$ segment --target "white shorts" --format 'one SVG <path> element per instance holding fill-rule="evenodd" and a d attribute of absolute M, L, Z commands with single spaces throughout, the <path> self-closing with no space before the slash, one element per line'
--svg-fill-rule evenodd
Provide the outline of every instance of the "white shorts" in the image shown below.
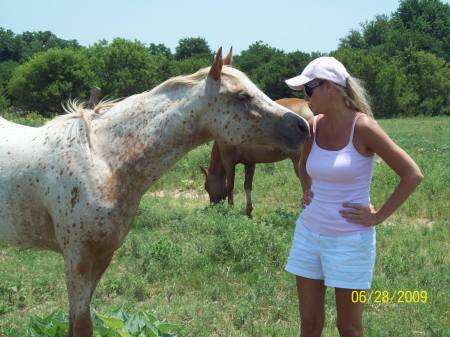
<path fill-rule="evenodd" d="M 324 280 L 324 285 L 332 287 L 350 289 L 369 289 L 371 285 L 376 254 L 376 234 L 375 229 L 346 236 L 332 236 L 317 234 L 309 230 L 303 224 L 298 223 L 295 231 L 291 249 L 285 270 L 293 274 L 307 278 L 320 280 Z"/>

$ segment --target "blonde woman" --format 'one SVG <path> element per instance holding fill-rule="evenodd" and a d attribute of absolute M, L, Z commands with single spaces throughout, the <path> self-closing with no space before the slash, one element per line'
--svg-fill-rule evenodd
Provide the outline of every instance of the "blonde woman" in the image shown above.
<path fill-rule="evenodd" d="M 350 76 L 343 64 L 332 57 L 319 57 L 311 62 L 300 75 L 286 80 L 287 85 L 294 90 L 304 90 L 306 99 L 315 116 L 309 121 L 311 136 L 307 142 L 299 166 L 302 191 L 301 205 L 303 209 L 297 221 L 291 249 L 285 270 L 296 275 L 300 311 L 301 337 L 312 337 L 321 335 L 325 319 L 324 300 L 326 287 L 335 287 L 337 318 L 337 326 L 340 336 L 363 336 L 362 315 L 363 303 L 352 303 L 351 291 L 370 289 L 376 253 L 376 238 L 375 227 L 389 217 L 406 200 L 423 178 L 420 169 L 407 153 L 393 142 L 373 118 L 364 89 L 356 79 Z M 375 153 L 381 158 L 400 176 L 400 182 L 391 195 L 379 209 L 375 209 L 370 201 L 370 190 Z"/>

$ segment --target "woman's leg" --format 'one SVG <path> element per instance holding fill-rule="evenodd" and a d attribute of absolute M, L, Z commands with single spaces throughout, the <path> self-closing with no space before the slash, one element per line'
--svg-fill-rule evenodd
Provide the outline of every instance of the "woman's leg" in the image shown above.
<path fill-rule="evenodd" d="M 352 302 L 352 291 L 356 291 L 351 289 L 335 288 L 336 299 L 337 317 L 337 326 L 339 333 L 341 337 L 363 337 L 362 315 L 363 309 L 364 304 L 359 302 L 355 303 Z"/>
<path fill-rule="evenodd" d="M 320 337 L 324 325 L 325 317 L 324 303 L 325 299 L 325 292 L 326 288 L 323 280 L 308 279 L 303 277 L 297 276 L 296 278 L 299 303 L 300 321 L 300 337 Z"/>

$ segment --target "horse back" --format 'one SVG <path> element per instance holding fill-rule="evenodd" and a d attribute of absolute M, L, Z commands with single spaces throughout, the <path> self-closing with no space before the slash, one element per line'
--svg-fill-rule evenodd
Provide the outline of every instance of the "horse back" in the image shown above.
<path fill-rule="evenodd" d="M 302 117 L 307 120 L 314 116 L 313 115 L 312 111 L 310 109 L 308 104 L 305 100 L 297 98 L 283 98 L 281 99 L 275 101 L 275 102 L 289 109 Z"/>

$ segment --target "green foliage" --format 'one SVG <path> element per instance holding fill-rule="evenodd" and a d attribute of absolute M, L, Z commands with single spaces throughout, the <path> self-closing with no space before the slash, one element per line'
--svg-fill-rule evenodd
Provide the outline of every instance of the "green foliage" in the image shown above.
<path fill-rule="evenodd" d="M 427 115 L 425 114 L 437 115 L 441 114 L 450 115 L 450 69 L 444 59 L 439 58 L 429 52 L 411 49 L 408 49 L 399 55 L 399 62 L 400 68 L 406 79 L 405 87 L 409 88 L 412 97 L 405 102 L 400 103 L 404 111 L 400 111 L 406 115 Z"/>
<path fill-rule="evenodd" d="M 144 43 L 117 38 L 111 44 L 103 40 L 88 48 L 81 48 L 75 40 L 62 40 L 50 32 L 27 32 L 16 35 L 11 31 L 0 27 L 0 107 L 4 108 L 12 105 L 16 108 L 54 113 L 60 110 L 60 103 L 69 97 L 86 99 L 93 85 L 101 88 L 104 96 L 119 98 L 145 91 L 173 76 L 192 73 L 211 64 L 213 54 L 206 40 L 200 37 L 180 39 L 174 54 L 163 44 L 150 43 L 147 47 Z M 343 62 L 354 76 L 363 80 L 371 97 L 376 117 L 385 117 L 427 115 L 449 115 L 450 4 L 436 0 L 401 0 L 397 10 L 391 15 L 378 15 L 372 20 L 362 23 L 359 30 L 353 29 L 341 39 L 338 50 L 329 52 Z M 233 65 L 247 74 L 252 81 L 272 99 L 294 96 L 302 97 L 302 93 L 292 91 L 285 85 L 284 80 L 297 74 L 314 58 L 322 54 L 300 52 L 286 53 L 270 46 L 261 41 L 257 41 L 235 56 Z M 78 50 L 83 56 L 76 61 L 69 59 L 67 73 L 61 70 L 61 62 L 36 70 L 36 54 L 52 48 Z M 75 72 L 71 70 L 75 62 L 78 68 Z"/>
<path fill-rule="evenodd" d="M 10 105 L 10 99 L 7 92 L 6 87 L 15 69 L 19 65 L 16 61 L 8 60 L 6 61 L 0 62 L 0 110 L 6 110 Z M 1 35 L 1 30 L 0 33 Z"/>
<path fill-rule="evenodd" d="M 212 56 L 212 52 L 206 40 L 200 37 L 194 38 L 184 38 L 180 40 L 177 46 L 175 52 L 175 56 L 174 54 L 176 60 L 181 60 L 192 57 L 197 56 L 203 56 L 210 57 Z"/>
<path fill-rule="evenodd" d="M 48 121 L 48 118 L 43 117 L 42 115 L 36 112 L 32 112 L 24 114 L 21 114 L 13 111 L 9 109 L 3 109 L 3 111 L 0 107 L 0 116 L 8 120 L 15 121 L 13 122 L 29 126 L 41 126 L 46 122 Z"/>
<path fill-rule="evenodd" d="M 212 63 L 212 56 L 204 54 L 203 55 L 199 55 L 177 61 L 170 62 L 169 66 L 171 75 L 174 76 L 191 74 L 197 71 L 202 68 L 210 66 Z"/>
<path fill-rule="evenodd" d="M 18 46 L 18 42 L 15 38 L 14 32 L 10 30 L 6 30 L 0 26 L 0 62 L 10 60 L 14 60 L 18 61 L 21 57 L 20 56 L 20 52 Z"/>
<path fill-rule="evenodd" d="M 378 16 L 373 20 L 362 25 L 362 33 L 352 30 L 349 35 L 341 40 L 340 46 L 334 54 L 346 64 L 352 75 L 364 81 L 371 96 L 376 117 L 381 117 L 449 114 L 450 69 L 448 64 L 450 52 L 450 6 L 437 0 L 405 0 L 400 2 L 398 10 L 390 17 L 383 15 Z"/>
<path fill-rule="evenodd" d="M 81 47 L 76 40 L 64 40 L 59 38 L 49 31 L 45 31 L 31 32 L 27 31 L 21 34 L 16 35 L 10 30 L 6 30 L 0 26 L 0 62 L 9 60 L 23 63 L 33 55 L 40 52 L 46 51 L 53 48 L 58 48 L 62 49 L 65 48 L 78 49 Z"/>
<path fill-rule="evenodd" d="M 436 54 L 436 56 L 444 58 L 448 63 L 450 60 L 450 4 L 436 0 L 401 0 L 398 10 L 393 14 L 393 19 L 398 29 L 405 28 L 401 37 L 402 40 L 410 40 L 416 48 Z"/>
<path fill-rule="evenodd" d="M 6 86 L 12 75 L 15 69 L 19 64 L 18 62 L 10 60 L 0 62 L 0 85 Z"/>
<path fill-rule="evenodd" d="M 89 69 L 87 60 L 84 54 L 79 51 L 71 49 L 51 49 L 46 52 L 37 54 L 28 62 L 21 65 L 16 68 L 12 77 L 8 84 L 8 92 L 14 105 L 25 110 L 34 110 L 44 114 L 62 112 L 61 103 L 72 97 L 73 98 L 80 97 L 85 99 L 88 95 L 93 82 L 93 74 Z"/>
<path fill-rule="evenodd" d="M 273 99 L 292 96 L 292 91 L 285 85 L 284 80 L 293 76 L 298 73 L 299 69 L 304 68 L 312 59 L 311 55 L 300 52 L 295 52 L 286 54 L 282 51 L 271 47 L 261 41 L 259 41 L 249 46 L 247 50 L 236 56 L 233 65 L 249 75 L 249 76 L 261 90 L 269 95 Z"/>
<path fill-rule="evenodd" d="M 176 337 L 175 331 L 179 328 L 177 325 L 160 322 L 154 315 L 147 311 L 144 311 L 131 315 L 126 314 L 121 308 L 108 315 L 102 314 L 96 311 L 92 312 L 93 326 L 93 337 Z M 50 315 L 43 317 L 32 317 L 28 330 L 29 337 L 63 337 L 67 336 L 69 325 L 69 316 L 65 313 L 61 311 L 53 311 Z"/>
<path fill-rule="evenodd" d="M 0 85 L 0 110 L 5 110 L 9 108 L 10 104 L 10 102 L 8 98 L 7 99 L 6 91 L 3 86 Z"/>
<path fill-rule="evenodd" d="M 95 85 L 101 88 L 104 95 L 111 97 L 125 97 L 148 90 L 149 90 L 166 78 L 168 66 L 168 59 L 163 53 L 151 54 L 145 45 L 138 41 L 131 41 L 124 39 L 116 38 L 110 45 L 105 40 L 95 44 L 86 51 L 90 66 L 95 75 L 96 81 Z"/>
<path fill-rule="evenodd" d="M 148 49 L 151 55 L 160 55 L 164 56 L 169 59 L 173 57 L 170 48 L 167 47 L 163 44 L 158 44 L 150 43 Z"/>

